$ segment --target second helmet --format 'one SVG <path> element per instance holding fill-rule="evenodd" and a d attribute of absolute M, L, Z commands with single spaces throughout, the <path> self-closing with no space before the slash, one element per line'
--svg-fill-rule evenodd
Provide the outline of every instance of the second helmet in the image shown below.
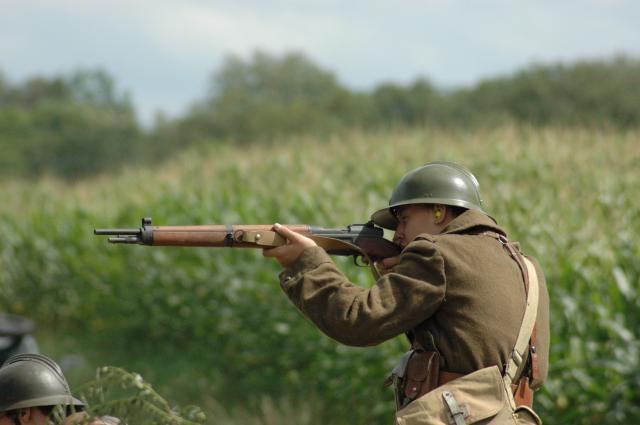
<path fill-rule="evenodd" d="M 72 396 L 69 386 L 60 368 L 54 361 L 43 355 L 37 354 L 20 354 L 12 357 L 0 368 L 0 412 L 23 408 L 43 406 L 54 406 L 58 405 L 82 407 L 85 403 Z"/>

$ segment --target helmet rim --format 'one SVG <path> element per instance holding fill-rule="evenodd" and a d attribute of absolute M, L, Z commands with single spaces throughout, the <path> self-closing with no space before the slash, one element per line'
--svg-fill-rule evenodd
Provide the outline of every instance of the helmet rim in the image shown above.
<path fill-rule="evenodd" d="M 0 412 L 1 412 L 24 408 L 44 406 L 56 406 L 60 405 L 67 406 L 74 406 L 83 407 L 86 405 L 81 400 L 71 395 L 67 396 L 54 396 L 42 397 L 24 400 L 22 400 L 6 406 L 0 406 Z"/>

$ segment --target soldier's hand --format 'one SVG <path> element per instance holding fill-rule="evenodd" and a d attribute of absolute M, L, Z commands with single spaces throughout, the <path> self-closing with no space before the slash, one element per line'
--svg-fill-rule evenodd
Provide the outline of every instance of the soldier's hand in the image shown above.
<path fill-rule="evenodd" d="M 89 417 L 88 413 L 84 412 L 76 412 L 67 417 L 64 421 L 62 425 L 118 425 L 121 421 L 117 418 L 109 416 L 95 417 Z"/>
<path fill-rule="evenodd" d="M 389 257 L 384 259 L 379 263 L 381 267 L 378 268 L 378 270 L 381 275 L 386 274 L 393 271 L 393 269 L 400 261 L 400 256 L 398 255 L 399 256 Z"/>
<path fill-rule="evenodd" d="M 72 414 L 68 416 L 67 416 L 63 423 L 63 425 L 78 425 L 84 423 L 86 423 L 88 419 L 88 416 L 86 412 L 76 412 Z"/>
<path fill-rule="evenodd" d="M 293 231 L 277 223 L 271 228 L 286 239 L 287 239 L 287 244 L 277 247 L 263 249 L 263 255 L 266 257 L 270 257 L 274 258 L 285 268 L 287 268 L 296 261 L 304 249 L 318 245 L 311 239 Z"/>

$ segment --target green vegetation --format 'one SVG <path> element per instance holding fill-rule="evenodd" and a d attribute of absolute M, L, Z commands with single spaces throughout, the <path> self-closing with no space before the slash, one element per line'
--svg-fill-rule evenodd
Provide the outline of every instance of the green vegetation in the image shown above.
<path fill-rule="evenodd" d="M 387 202 L 391 188 L 406 171 L 431 160 L 455 160 L 474 170 L 481 183 L 487 209 L 545 267 L 552 300 L 552 351 L 550 380 L 535 402 L 546 424 L 637 423 L 640 419 L 640 306 L 640 239 L 639 134 L 637 130 L 556 128 L 507 125 L 491 129 L 461 130 L 438 129 L 350 132 L 326 138 L 302 136 L 279 139 L 276 147 L 257 144 L 239 147 L 228 142 L 186 151 L 169 162 L 69 184 L 52 178 L 5 181 L 0 190 L 0 304 L 10 312 L 29 315 L 39 324 L 43 351 L 58 358 L 69 352 L 87 355 L 87 367 L 70 371 L 74 386 L 89 379 L 95 367 L 109 364 L 140 373 L 163 396 L 175 403 L 201 406 L 212 423 L 253 423 L 242 418 L 259 414 L 273 417 L 257 423 L 278 423 L 274 417 L 300 418 L 299 424 L 390 423 L 392 415 L 392 394 L 380 384 L 407 342 L 401 337 L 374 348 L 345 348 L 322 335 L 289 304 L 277 285 L 278 266 L 255 251 L 196 248 L 154 248 L 138 246 L 111 246 L 91 234 L 94 227 L 138 225 L 141 216 L 152 216 L 156 224 L 223 223 L 306 223 L 336 227 L 365 220 L 371 212 Z M 340 264 L 351 278 L 367 286 L 373 282 L 367 271 L 341 260 Z"/>
<path fill-rule="evenodd" d="M 11 85 L 0 76 L 0 175 L 0 179 L 14 176 L 35 177 L 46 174 L 54 174 L 70 179 L 81 177 L 103 171 L 116 169 L 120 163 L 139 156 L 138 148 L 141 141 L 141 133 L 135 117 L 131 103 L 125 95 L 117 93 L 112 79 L 102 71 L 78 71 L 69 76 L 49 78 L 33 78 L 20 85 Z"/>
<path fill-rule="evenodd" d="M 214 76 L 209 93 L 203 102 L 197 104 L 179 128 L 188 134 L 190 129 L 200 129 L 201 136 L 230 138 L 240 143 L 246 143 L 262 139 L 269 139 L 288 134 L 315 134 L 326 131 L 332 131 L 350 125 L 358 112 L 353 95 L 345 88 L 340 85 L 333 74 L 318 67 L 301 54 L 290 54 L 278 59 L 258 51 L 249 62 L 231 56 Z"/>
<path fill-rule="evenodd" d="M 230 56 L 212 76 L 210 85 L 201 98 L 195 99 L 191 109 L 182 116 L 169 119 L 160 115 L 150 130 L 142 130 L 137 121 L 130 101 L 105 71 L 78 71 L 66 76 L 32 78 L 21 84 L 14 84 L 0 77 L 0 177 L 12 176 L 36 177 L 51 174 L 74 180 L 89 175 L 116 170 L 123 164 L 150 164 L 175 155 L 189 146 L 207 147 L 225 141 L 243 145 L 278 141 L 291 135 L 322 137 L 345 134 L 354 129 L 378 129 L 427 127 L 448 128 L 494 128 L 512 123 L 597 128 L 608 126 L 619 129 L 640 128 L 640 60 L 622 57 L 606 60 L 560 64 L 533 65 L 512 75 L 492 78 L 469 88 L 440 89 L 423 77 L 405 85 L 386 83 L 362 92 L 350 90 L 341 83 L 333 73 L 320 67 L 299 52 L 276 56 L 257 51 L 249 60 Z"/>
<path fill-rule="evenodd" d="M 179 410 L 170 406 L 168 402 L 155 392 L 151 385 L 145 381 L 139 374 L 131 373 L 115 367 L 102 367 L 97 370 L 95 379 L 74 390 L 87 404 L 92 417 L 97 416 L 115 416 L 125 423 L 136 424 L 151 423 L 161 425 L 196 425 L 205 423 L 206 419 L 204 414 L 198 407 L 188 406 Z"/>

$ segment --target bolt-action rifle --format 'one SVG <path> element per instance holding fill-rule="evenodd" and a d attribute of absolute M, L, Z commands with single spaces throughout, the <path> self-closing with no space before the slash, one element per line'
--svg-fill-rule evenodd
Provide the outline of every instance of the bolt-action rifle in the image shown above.
<path fill-rule="evenodd" d="M 285 244 L 286 240 L 272 229 L 272 225 L 200 225 L 178 226 L 153 226 L 151 218 L 144 217 L 140 228 L 94 229 L 95 235 L 109 235 L 108 242 L 119 244 L 138 244 L 156 246 L 222 247 L 235 248 L 265 248 L 279 246 Z M 357 260 L 363 260 L 371 265 L 382 259 L 399 255 L 401 248 L 383 236 L 383 229 L 375 226 L 372 221 L 365 224 L 353 224 L 343 228 L 334 229 L 298 224 L 284 226 L 313 240 L 330 255 L 343 256 L 353 256 L 356 264 L 362 264 Z"/>

